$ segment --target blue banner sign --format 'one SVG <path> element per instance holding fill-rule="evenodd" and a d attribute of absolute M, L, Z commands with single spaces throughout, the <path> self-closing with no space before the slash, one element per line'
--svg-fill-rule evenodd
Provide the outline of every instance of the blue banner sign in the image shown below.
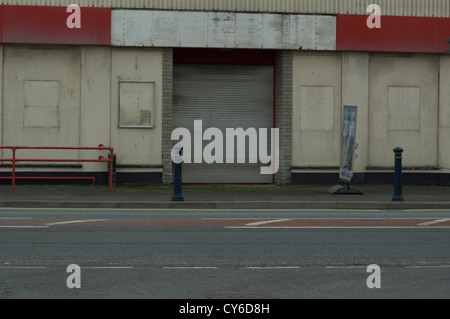
<path fill-rule="evenodd" d="M 340 175 L 340 179 L 347 182 L 351 182 L 353 177 L 353 166 L 354 160 L 355 140 L 356 131 L 357 113 L 357 106 L 344 106 L 343 117 L 343 125 L 341 145 Z"/>

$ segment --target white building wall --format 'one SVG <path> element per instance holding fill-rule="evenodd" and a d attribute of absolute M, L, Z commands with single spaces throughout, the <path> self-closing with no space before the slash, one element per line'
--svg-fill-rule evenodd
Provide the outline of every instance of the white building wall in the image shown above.
<path fill-rule="evenodd" d="M 81 93 L 81 115 L 80 146 L 97 146 L 100 144 L 107 146 L 111 146 L 111 82 L 111 49 L 107 47 L 88 47 L 86 46 L 82 48 L 80 95 Z M 87 163 L 82 165 L 85 170 L 98 171 L 105 171 L 105 163 Z M 94 154 L 90 151 L 85 151 L 81 154 L 84 159 Z"/>
<path fill-rule="evenodd" d="M 375 54 L 371 56 L 370 67 L 369 90 L 369 150 L 368 165 L 372 167 L 393 167 L 393 149 L 398 146 L 405 149 L 403 164 L 410 167 L 436 167 L 438 163 L 438 124 L 439 94 L 439 57 L 434 55 L 403 55 Z"/>
<path fill-rule="evenodd" d="M 118 164 L 131 165 L 161 165 L 162 118 L 161 114 L 162 94 L 162 49 L 129 49 L 88 46 L 72 46 L 2 45 L 0 50 L 2 82 L 3 97 L 0 102 L 2 112 L 1 129 L 1 145 L 6 146 L 47 146 L 70 147 L 96 147 L 100 144 L 114 147 L 118 157 Z M 155 81 L 156 91 L 154 128 L 138 129 L 118 128 L 118 80 Z M 108 156 L 106 152 L 88 151 L 19 151 L 16 155 L 23 158 L 96 158 L 100 155 Z M 83 163 L 81 171 L 106 171 L 106 165 L 102 163 Z M 42 171 L 48 169 L 28 167 L 20 171 Z M 10 157 L 12 152 L 4 150 L 3 157 Z M 159 171 L 162 169 L 146 169 L 146 172 Z M 49 169 L 67 171 L 67 168 Z"/>
<path fill-rule="evenodd" d="M 96 146 L 101 143 L 114 146 L 118 156 L 118 164 L 130 166 L 125 171 L 139 171 L 138 166 L 156 166 L 145 171 L 161 172 L 162 158 L 162 49 L 18 45 L 2 45 L 0 51 L 1 88 L 3 95 L 0 104 L 3 114 L 0 129 L 2 145 L 50 146 Z M 339 163 L 342 105 L 358 105 L 357 147 L 355 162 L 357 172 L 366 172 L 367 167 L 377 168 L 393 167 L 393 149 L 396 145 L 405 148 L 404 165 L 410 167 L 440 167 L 442 172 L 450 172 L 450 58 L 444 55 L 376 54 L 348 52 L 303 52 L 295 51 L 293 59 L 292 167 L 336 167 Z M 150 129 L 136 129 L 118 128 L 118 80 L 154 81 L 156 86 L 155 127 Z M 105 171 L 104 164 L 83 164 L 83 171 Z M 4 150 L 3 157 L 11 155 Z M 84 156 L 75 152 L 73 157 Z"/>
<path fill-rule="evenodd" d="M 126 165 L 130 166 L 139 165 L 162 165 L 162 49 L 128 48 L 113 48 L 111 54 L 111 145 L 115 145 L 117 152 L 117 161 L 118 165 Z M 118 128 L 119 100 L 119 80 L 134 81 L 155 81 L 156 97 L 155 114 L 151 114 L 155 117 L 155 124 L 154 128 Z"/>
<path fill-rule="evenodd" d="M 355 162 L 354 170 L 357 172 L 363 172 L 366 170 L 368 150 L 368 138 L 369 132 L 368 128 L 369 120 L 369 53 L 345 52 L 342 58 L 342 105 L 354 106 L 358 106 L 356 137 Z"/>
<path fill-rule="evenodd" d="M 439 166 L 447 170 L 450 170 L 450 56 L 440 55 L 440 69 L 439 106 Z"/>
<path fill-rule="evenodd" d="M 338 53 L 323 54 L 294 52 L 293 61 L 293 88 L 292 161 L 292 166 L 304 168 L 311 167 L 337 167 L 339 162 L 340 136 L 341 98 L 341 67 L 342 55 Z"/>
<path fill-rule="evenodd" d="M 2 126 L 2 146 L 80 146 L 80 114 L 81 48 L 75 47 L 4 45 L 3 58 L 3 103 Z M 36 151 L 18 151 L 18 157 L 35 157 Z M 61 156 L 58 152 L 48 151 L 46 156 L 57 158 Z M 78 153 L 74 151 L 67 154 L 77 157 Z"/>
<path fill-rule="evenodd" d="M 342 105 L 358 106 L 358 118 L 356 138 L 355 172 L 379 172 L 392 171 L 394 164 L 394 148 L 399 146 L 404 148 L 403 163 L 406 168 L 414 168 L 413 172 L 421 172 L 425 169 L 439 167 L 441 170 L 425 172 L 448 172 L 450 165 L 450 141 L 448 137 L 450 132 L 450 60 L 447 56 L 431 55 L 397 54 L 372 54 L 360 52 L 347 52 L 343 53 L 294 53 L 293 78 L 293 150 L 292 167 L 303 168 L 292 172 L 322 172 L 326 170 L 304 170 L 305 167 L 337 167 L 339 163 Z M 334 93 L 333 102 L 331 96 L 332 89 Z"/>
<path fill-rule="evenodd" d="M 3 61 L 4 61 L 3 56 L 4 46 L 2 43 L 0 46 L 0 60 L 2 63 L 0 63 L 0 95 L 2 98 L 0 98 L 0 114 L 3 114 Z M 3 120 L 0 120 L 0 141 L 1 145 L 5 145 L 3 143 Z M 6 155 L 10 155 L 10 152 L 5 152 L 2 150 L 0 150 L 0 155 L 2 159 Z"/>

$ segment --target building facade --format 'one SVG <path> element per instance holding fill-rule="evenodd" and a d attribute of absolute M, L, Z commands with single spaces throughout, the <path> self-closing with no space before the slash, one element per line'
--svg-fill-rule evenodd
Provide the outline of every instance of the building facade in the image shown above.
<path fill-rule="evenodd" d="M 450 57 L 446 54 L 450 32 L 450 3 L 446 0 L 317 0 L 171 0 L 79 0 L 79 19 L 66 7 L 74 2 L 59 0 L 9 0 L 0 5 L 0 35 L 1 145 L 80 147 L 89 147 L 101 144 L 115 147 L 118 182 L 171 184 L 172 180 L 172 132 L 182 126 L 191 132 L 195 144 L 195 121 L 202 121 L 201 138 L 205 130 L 214 127 L 226 132 L 226 128 L 277 128 L 279 168 L 273 175 L 260 174 L 261 163 L 250 163 L 248 154 L 243 163 L 223 164 L 192 163 L 184 165 L 184 182 L 191 183 L 299 184 L 318 182 L 334 182 L 338 179 L 343 105 L 358 106 L 354 168 L 354 183 L 391 182 L 394 163 L 393 149 L 398 146 L 405 149 L 403 162 L 406 182 L 446 185 L 450 183 Z M 106 169 L 102 163 L 45 166 L 24 163 L 17 169 L 28 174 L 92 175 L 106 179 Z M 380 27 L 369 27 L 367 7 L 376 3 L 381 9 Z M 23 151 L 26 156 L 55 157 L 68 155 Z M 12 169 L 4 161 L 0 173 L 6 177 Z M 71 151 L 71 158 L 83 158 L 84 151 Z M 247 151 L 252 143 L 250 137 L 244 145 Z M 2 158 L 10 157 L 8 150 L 3 150 Z M 203 149 L 210 141 L 200 141 Z M 79 27 L 70 24 L 79 21 Z"/>

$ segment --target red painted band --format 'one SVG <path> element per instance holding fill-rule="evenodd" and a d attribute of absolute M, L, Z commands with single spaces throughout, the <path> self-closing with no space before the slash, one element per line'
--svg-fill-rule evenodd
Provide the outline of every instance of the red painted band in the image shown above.
<path fill-rule="evenodd" d="M 338 15 L 337 20 L 337 42 L 336 47 L 337 51 L 402 52 L 433 53 L 446 53 L 448 46 L 445 38 L 450 37 L 450 19 L 446 18 L 414 17 L 390 16 L 381 16 L 381 29 L 371 29 L 367 27 L 367 20 L 370 15 Z"/>
<path fill-rule="evenodd" d="M 111 8 L 99 8 L 81 7 L 81 28 L 77 29 L 76 28 L 70 29 L 67 25 L 67 20 L 72 13 L 67 11 L 67 7 L 35 6 L 16 6 L 4 5 L 0 7 L 0 42 L 5 43 L 42 44 L 96 45 L 111 45 Z"/>

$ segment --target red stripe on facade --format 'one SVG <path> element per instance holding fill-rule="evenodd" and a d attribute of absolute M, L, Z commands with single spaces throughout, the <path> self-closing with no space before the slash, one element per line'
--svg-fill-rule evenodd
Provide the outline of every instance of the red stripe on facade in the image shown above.
<path fill-rule="evenodd" d="M 381 16 L 381 29 L 371 29 L 367 27 L 367 21 L 368 15 L 338 15 L 337 19 L 336 38 L 336 49 L 340 51 L 373 51 L 398 52 L 445 53 L 448 47 L 446 37 L 450 36 L 450 19 L 446 18 L 410 17 L 386 16 Z"/>
<path fill-rule="evenodd" d="M 67 12 L 67 7 L 25 6 L 12 6 L 6 5 L 0 7 L 0 20 L 2 20 L 1 41 L 3 43 L 42 44 L 62 44 L 85 45 L 111 45 L 111 8 L 81 8 L 81 28 L 77 29 L 76 28 L 70 29 L 67 25 L 67 19 L 72 14 Z"/>
<path fill-rule="evenodd" d="M 377 29 L 371 29 L 367 27 L 367 23 L 368 15 L 338 15 L 337 20 L 337 40 L 336 49 L 340 51 L 363 51 L 394 52 L 440 53 L 445 53 L 448 47 L 446 40 L 450 35 L 450 19 L 446 18 L 412 17 L 388 16 L 381 16 L 381 28 Z"/>
<path fill-rule="evenodd" d="M 4 17 L 3 19 L 4 15 L 4 7 L 2 4 L 0 7 L 0 43 L 3 43 L 3 25 L 4 23 L 3 24 Z"/>

